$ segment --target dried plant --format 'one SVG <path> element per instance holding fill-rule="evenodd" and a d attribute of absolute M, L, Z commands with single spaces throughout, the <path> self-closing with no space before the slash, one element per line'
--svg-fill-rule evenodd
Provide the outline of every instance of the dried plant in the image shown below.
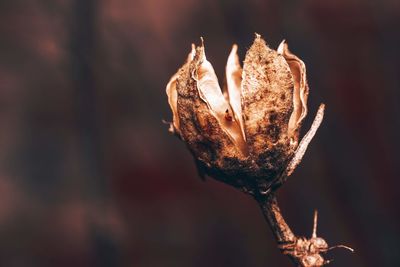
<path fill-rule="evenodd" d="M 305 63 L 289 51 L 287 43 L 283 41 L 276 51 L 268 47 L 260 35 L 256 34 L 255 41 L 247 52 L 242 70 L 237 53 L 237 45 L 233 46 L 226 65 L 226 85 L 222 91 L 211 63 L 207 60 L 203 43 L 197 47 L 193 45 L 185 63 L 169 81 L 166 90 L 173 115 L 173 120 L 170 124 L 170 130 L 186 143 L 196 161 L 201 176 L 207 175 L 235 187 L 240 190 L 253 196 L 258 202 L 277 240 L 279 248 L 299 266 L 309 267 L 314 266 L 321 266 L 329 262 L 321 256 L 330 249 L 324 239 L 316 236 L 317 215 L 315 214 L 313 234 L 310 239 L 295 236 L 281 215 L 275 196 L 276 189 L 283 185 L 299 163 L 323 119 L 325 105 L 321 104 L 310 129 L 300 142 L 299 135 L 302 122 L 307 114 L 307 99 L 309 91 L 306 76 Z"/>

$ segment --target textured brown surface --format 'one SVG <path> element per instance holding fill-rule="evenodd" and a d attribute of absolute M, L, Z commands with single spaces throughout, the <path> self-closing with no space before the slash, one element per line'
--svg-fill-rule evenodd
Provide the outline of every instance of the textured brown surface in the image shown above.
<path fill-rule="evenodd" d="M 242 108 L 244 117 L 247 142 L 253 154 L 258 155 L 268 151 L 275 150 L 280 146 L 288 147 L 289 141 L 287 134 L 289 118 L 293 109 L 293 78 L 286 60 L 274 50 L 270 49 L 262 38 L 257 35 L 253 44 L 247 52 L 244 63 L 243 72 L 242 95 Z M 270 160 L 261 158 L 259 163 L 260 167 L 271 162 Z"/>
<path fill-rule="evenodd" d="M 291 70 L 283 55 L 268 47 L 260 35 L 256 34 L 253 44 L 247 52 L 245 57 L 239 95 L 241 99 L 241 114 L 234 113 L 227 99 L 223 98 L 212 69 L 211 70 L 211 80 L 203 81 L 200 71 L 207 62 L 205 56 L 205 49 L 203 45 L 192 51 L 194 58 L 184 65 L 172 79 L 176 79 L 177 101 L 173 103 L 169 99 L 172 110 L 175 114 L 175 104 L 178 116 L 174 116 L 172 125 L 193 154 L 201 172 L 217 179 L 228 183 L 246 192 L 253 193 L 260 191 L 266 192 L 284 171 L 298 144 L 297 136 L 289 136 L 289 120 L 293 112 L 294 98 L 294 85 L 301 78 L 292 75 Z M 215 109 L 219 107 L 220 111 L 214 110 L 212 105 L 206 101 L 217 101 L 218 98 L 221 103 L 214 104 Z M 239 115 L 243 119 L 243 125 L 236 119 Z M 232 139 L 232 132 L 239 137 Z M 207 100 L 207 96 L 216 98 Z M 200 86 L 210 86 L 207 89 Z M 203 96 L 203 91 L 208 94 Z"/>

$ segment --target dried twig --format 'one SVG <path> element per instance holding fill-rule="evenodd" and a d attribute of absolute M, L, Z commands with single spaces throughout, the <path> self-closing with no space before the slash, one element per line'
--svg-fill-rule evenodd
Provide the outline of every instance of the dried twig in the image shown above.
<path fill-rule="evenodd" d="M 280 210 L 274 193 L 270 193 L 269 195 L 259 195 L 255 197 L 260 206 L 264 216 L 270 227 L 278 244 L 278 246 L 282 253 L 288 256 L 296 266 L 307 267 L 319 267 L 328 264 L 331 260 L 325 260 L 323 254 L 334 248 L 338 248 L 339 247 L 347 249 L 353 252 L 352 248 L 342 245 L 340 245 L 329 247 L 326 241 L 322 238 L 317 236 L 317 210 L 314 214 L 314 222 L 312 235 L 309 239 L 305 237 L 296 236 L 292 231 L 284 219 Z"/>

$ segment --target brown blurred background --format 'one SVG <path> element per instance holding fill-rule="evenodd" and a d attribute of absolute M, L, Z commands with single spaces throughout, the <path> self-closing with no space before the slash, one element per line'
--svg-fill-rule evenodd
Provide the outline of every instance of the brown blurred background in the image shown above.
<path fill-rule="evenodd" d="M 0 266 L 101 266 L 178 267 L 293 266 L 276 248 L 275 241 L 256 204 L 251 198 L 227 186 L 209 179 L 204 183 L 198 178 L 192 158 L 184 144 L 168 133 L 162 119 L 170 120 L 171 116 L 165 94 L 165 86 L 169 78 L 183 62 L 192 43 L 204 36 L 208 57 L 221 79 L 231 44 L 238 43 L 241 59 L 258 31 L 274 49 L 284 37 L 293 51 L 306 62 L 310 86 L 310 112 L 302 131 L 307 129 L 320 102 L 327 104 L 326 118 L 300 166 L 278 195 L 284 215 L 296 234 L 311 235 L 313 209 L 319 209 L 319 233 L 331 244 L 347 244 L 356 250 L 355 255 L 340 249 L 330 252 L 329 257 L 336 259 L 330 266 L 400 266 L 400 198 L 400 140 L 400 67 L 400 2 L 396 0 L 367 1 L 351 0 L 262 1 L 216 0 L 6 0 L 0 2 Z"/>

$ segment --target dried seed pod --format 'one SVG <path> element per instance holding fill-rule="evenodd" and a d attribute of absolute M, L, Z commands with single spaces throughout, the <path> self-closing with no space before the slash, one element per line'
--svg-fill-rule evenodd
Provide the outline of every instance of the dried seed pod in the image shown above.
<path fill-rule="evenodd" d="M 237 46 L 234 45 L 228 59 L 226 70 L 226 92 L 222 92 L 212 65 L 206 58 L 204 44 L 196 48 L 194 44 L 186 62 L 170 80 L 166 89 L 173 116 L 170 130 L 176 134 L 187 144 L 197 163 L 201 174 L 205 174 L 252 194 L 262 193 L 266 194 L 273 186 L 282 182 L 281 177 L 291 173 L 286 169 L 289 165 L 293 170 L 300 160 L 316 129 L 303 145 L 299 145 L 298 135 L 301 124 L 307 112 L 307 101 L 308 89 L 304 63 L 289 51 L 286 43 L 282 42 L 277 51 L 269 48 L 260 36 L 257 34 L 253 44 L 247 52 L 242 71 L 237 54 Z M 295 156 L 300 149 L 300 155 Z"/>

